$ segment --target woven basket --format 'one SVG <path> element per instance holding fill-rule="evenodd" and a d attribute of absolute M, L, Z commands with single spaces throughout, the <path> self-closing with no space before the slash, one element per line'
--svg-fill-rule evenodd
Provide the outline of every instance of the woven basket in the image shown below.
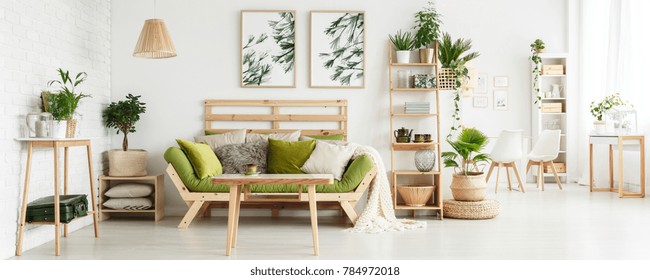
<path fill-rule="evenodd" d="M 449 68 L 441 68 L 438 74 L 438 88 L 441 90 L 452 90 L 456 89 L 456 80 L 457 78 L 455 74 L 453 69 Z"/>
<path fill-rule="evenodd" d="M 77 120 L 75 119 L 69 119 L 68 121 L 67 119 L 66 134 L 66 138 L 74 138 L 76 134 L 76 130 Z"/>
<path fill-rule="evenodd" d="M 459 201 L 448 199 L 443 202 L 443 214 L 445 218 L 468 219 L 490 219 L 496 217 L 500 212 L 500 203 L 495 200 L 485 200 L 473 202 L 463 201 Z"/>
<path fill-rule="evenodd" d="M 147 151 L 143 150 L 130 150 L 126 151 L 118 150 L 108 150 L 109 164 L 109 176 L 123 177 L 146 176 L 147 174 Z"/>
<path fill-rule="evenodd" d="M 404 201 L 406 205 L 411 206 L 424 206 L 430 200 L 434 190 L 435 190 L 435 186 L 431 185 L 398 185 L 397 189 L 401 197 Z"/>
<path fill-rule="evenodd" d="M 487 184 L 485 180 L 485 175 L 481 172 L 470 172 L 470 175 L 467 176 L 454 173 L 452 179 L 451 186 L 450 186 L 454 199 L 460 201 L 480 201 L 484 199 L 486 195 Z"/>

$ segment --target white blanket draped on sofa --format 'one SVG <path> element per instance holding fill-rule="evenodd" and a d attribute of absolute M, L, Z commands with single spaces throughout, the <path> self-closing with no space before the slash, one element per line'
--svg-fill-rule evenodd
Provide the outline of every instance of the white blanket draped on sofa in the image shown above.
<path fill-rule="evenodd" d="M 390 186 L 385 170 L 383 162 L 378 152 L 372 147 L 355 144 L 356 148 L 352 159 L 362 155 L 369 155 L 377 168 L 377 175 L 371 183 L 369 188 L 367 205 L 358 219 L 354 227 L 348 230 L 354 232 L 377 233 L 387 231 L 402 231 L 408 229 L 422 228 L 426 227 L 426 222 L 403 219 L 396 219 L 393 207 Z"/>

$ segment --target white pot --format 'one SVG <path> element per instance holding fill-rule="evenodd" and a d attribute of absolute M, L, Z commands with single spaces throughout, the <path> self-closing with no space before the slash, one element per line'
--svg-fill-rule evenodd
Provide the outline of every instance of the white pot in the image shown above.
<path fill-rule="evenodd" d="M 397 52 L 396 50 L 397 62 L 398 63 L 409 63 L 410 61 L 410 51 L 406 50 L 398 50 Z"/>
<path fill-rule="evenodd" d="M 593 126 L 594 124 L 594 133 L 597 135 L 601 135 L 606 134 L 606 122 L 602 121 L 594 121 Z"/>
<path fill-rule="evenodd" d="M 52 138 L 60 139 L 65 138 L 66 138 L 67 125 L 67 121 L 65 120 L 58 121 L 54 120 L 52 124 Z"/>
<path fill-rule="evenodd" d="M 147 176 L 147 151 L 143 150 L 132 150 L 124 151 L 120 149 L 118 150 L 108 150 L 109 164 L 109 176 L 125 177 L 142 176 Z"/>

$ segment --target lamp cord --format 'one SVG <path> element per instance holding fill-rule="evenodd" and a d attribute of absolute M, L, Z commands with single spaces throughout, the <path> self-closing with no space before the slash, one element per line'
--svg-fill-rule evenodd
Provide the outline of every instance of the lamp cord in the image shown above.
<path fill-rule="evenodd" d="M 156 18 L 156 0 L 154 0 L 154 18 Z"/>

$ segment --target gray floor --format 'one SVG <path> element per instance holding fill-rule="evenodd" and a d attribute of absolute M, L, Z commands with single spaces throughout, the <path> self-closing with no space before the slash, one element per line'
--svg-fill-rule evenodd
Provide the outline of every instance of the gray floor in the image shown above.
<path fill-rule="evenodd" d="M 508 192 L 503 186 L 497 196 L 490 192 L 489 198 L 495 198 L 502 203 L 501 213 L 496 219 L 476 221 L 447 219 L 441 221 L 428 217 L 418 218 L 427 222 L 427 228 L 403 232 L 390 232 L 379 234 L 363 234 L 346 232 L 345 220 L 338 217 L 323 217 L 319 219 L 320 257 L 313 256 L 309 221 L 308 217 L 241 217 L 238 246 L 230 257 L 225 256 L 226 217 L 217 217 L 197 220 L 186 230 L 175 228 L 181 217 L 168 217 L 158 223 L 147 221 L 109 220 L 100 223 L 101 237 L 97 239 L 92 238 L 92 227 L 82 228 L 63 241 L 60 258 L 53 255 L 53 241 L 35 248 L 14 259 L 102 259 L 270 259 L 274 260 L 295 259 L 313 260 L 324 259 L 420 259 L 425 260 L 454 259 L 650 259 L 650 243 L 645 241 L 650 234 L 650 200 L 634 198 L 621 199 L 614 193 L 589 193 L 586 186 L 569 185 L 561 192 L 554 184 L 548 184 L 545 193 L 528 184 L 528 193 Z"/>

